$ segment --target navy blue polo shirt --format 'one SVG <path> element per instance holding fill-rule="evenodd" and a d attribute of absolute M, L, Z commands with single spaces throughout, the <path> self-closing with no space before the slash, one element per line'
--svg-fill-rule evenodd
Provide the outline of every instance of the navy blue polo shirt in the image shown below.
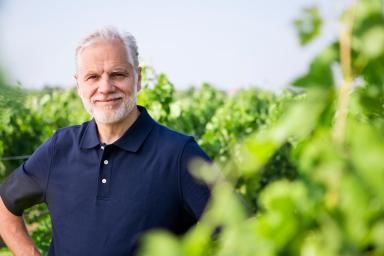
<path fill-rule="evenodd" d="M 50 139 L 40 146 L 25 163 L 10 174 L 0 188 L 0 195 L 6 207 L 13 213 L 20 216 L 27 207 L 43 202 L 47 204 L 51 215 L 53 235 L 49 255 L 130 255 L 134 251 L 139 237 L 144 231 L 155 228 L 163 228 L 180 235 L 197 222 L 204 209 L 210 194 L 208 187 L 194 179 L 188 171 L 188 163 L 195 158 L 209 159 L 192 137 L 186 136 L 171 130 L 155 122 L 143 107 L 139 106 L 140 114 L 138 118 L 119 140 L 109 145 L 100 145 L 96 123 L 92 120 L 81 125 L 59 129 Z"/>

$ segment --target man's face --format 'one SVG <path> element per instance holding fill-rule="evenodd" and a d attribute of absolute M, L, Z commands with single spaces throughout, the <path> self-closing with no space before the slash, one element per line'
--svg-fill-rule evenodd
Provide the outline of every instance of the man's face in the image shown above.
<path fill-rule="evenodd" d="M 129 64 L 126 51 L 121 41 L 117 40 L 110 41 L 100 40 L 83 49 L 78 55 L 77 60 L 77 70 L 76 79 L 78 92 L 86 109 L 95 119 L 98 123 L 115 123 L 124 120 L 136 106 L 136 94 L 140 87 L 140 73 L 135 77 L 133 66 Z"/>

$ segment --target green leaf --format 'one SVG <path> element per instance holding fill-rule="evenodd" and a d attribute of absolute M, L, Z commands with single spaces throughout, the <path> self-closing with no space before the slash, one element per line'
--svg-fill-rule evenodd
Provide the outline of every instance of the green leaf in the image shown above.
<path fill-rule="evenodd" d="M 183 255 L 182 252 L 181 247 L 176 237 L 172 235 L 168 232 L 159 230 L 160 231 L 153 231 L 145 235 L 142 241 L 143 247 L 140 248 L 138 255 L 143 256 L 156 256 L 160 255 L 175 256 L 179 256 Z"/>
<path fill-rule="evenodd" d="M 338 55 L 338 51 L 335 45 L 331 45 L 333 46 L 328 47 L 315 57 L 312 61 L 309 68 L 308 73 L 298 78 L 292 82 L 292 85 L 300 87 L 308 88 L 315 87 L 315 88 L 328 89 L 333 87 L 335 83 L 334 81 L 333 74 L 331 66 L 337 59 Z"/>
<path fill-rule="evenodd" d="M 360 50 L 362 54 L 364 54 L 366 58 L 371 59 L 373 59 L 383 55 L 384 53 L 384 29 L 382 25 L 383 24 L 372 27 L 366 31 L 364 33 L 361 37 L 361 46 Z"/>
<path fill-rule="evenodd" d="M 312 7 L 307 7 L 303 9 L 301 14 L 299 18 L 294 20 L 294 25 L 296 29 L 300 42 L 302 46 L 306 45 L 311 42 L 317 37 L 320 35 L 321 30 L 323 22 L 322 23 L 322 18 L 320 17 L 319 10 L 316 6 L 310 6 Z"/>

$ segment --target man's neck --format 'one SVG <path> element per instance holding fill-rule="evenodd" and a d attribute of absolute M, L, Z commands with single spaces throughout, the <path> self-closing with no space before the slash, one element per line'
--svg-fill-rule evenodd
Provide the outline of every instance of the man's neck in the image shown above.
<path fill-rule="evenodd" d="M 96 122 L 97 123 L 97 127 L 99 138 L 101 143 L 110 144 L 111 144 L 119 139 L 132 125 L 136 120 L 140 114 L 140 112 L 136 106 L 128 115 L 126 118 L 118 122 L 109 124 L 105 124 Z"/>

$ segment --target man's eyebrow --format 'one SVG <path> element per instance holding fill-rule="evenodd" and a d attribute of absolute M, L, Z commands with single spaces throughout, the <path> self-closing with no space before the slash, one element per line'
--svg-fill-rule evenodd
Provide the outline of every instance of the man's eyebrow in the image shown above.
<path fill-rule="evenodd" d="M 84 74 L 84 76 L 94 75 L 97 74 L 97 71 L 91 70 L 87 71 L 86 71 L 82 74 Z"/>
<path fill-rule="evenodd" d="M 123 72 L 128 73 L 129 71 L 129 69 L 125 67 L 119 67 L 115 68 L 110 71 L 111 73 L 116 72 Z"/>

